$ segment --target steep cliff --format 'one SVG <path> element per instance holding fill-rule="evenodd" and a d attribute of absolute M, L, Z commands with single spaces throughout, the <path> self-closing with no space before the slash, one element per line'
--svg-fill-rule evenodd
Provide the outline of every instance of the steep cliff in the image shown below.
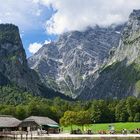
<path fill-rule="evenodd" d="M 62 96 L 61 94 L 50 89 L 49 89 L 42 84 L 39 78 L 39 77 L 35 71 L 30 69 L 27 64 L 26 56 L 22 43 L 21 38 L 20 40 L 19 30 L 17 26 L 10 24 L 0 24 L 0 86 L 9 85 L 15 85 L 22 89 L 32 93 L 34 95 L 38 95 L 46 97 L 49 97 Z"/>
<path fill-rule="evenodd" d="M 38 52 L 28 59 L 28 61 L 30 68 L 35 70 L 39 75 L 43 83 L 52 88 L 58 91 L 62 92 L 66 95 L 68 95 L 74 98 L 78 96 L 82 91 L 85 86 L 85 83 L 89 83 L 89 87 L 91 85 L 90 81 L 87 81 L 89 76 L 91 76 L 101 67 L 108 57 L 111 49 L 112 49 L 112 51 L 118 46 L 120 37 L 120 33 L 123 27 L 122 25 L 118 26 L 113 26 L 113 25 L 107 28 L 102 28 L 97 26 L 94 28 L 89 28 L 86 30 L 82 32 L 76 31 L 65 33 L 61 35 L 60 36 L 57 42 L 54 42 L 47 45 L 44 45 Z"/>
<path fill-rule="evenodd" d="M 102 98 L 123 98 L 131 95 L 132 96 L 140 97 L 140 10 L 134 10 L 131 14 L 122 34 L 119 47 L 117 49 L 114 55 L 113 56 L 103 68 L 98 71 L 97 70 L 98 76 L 98 77 L 94 82 L 91 87 L 86 86 L 85 88 L 79 97 L 81 99 Z"/>

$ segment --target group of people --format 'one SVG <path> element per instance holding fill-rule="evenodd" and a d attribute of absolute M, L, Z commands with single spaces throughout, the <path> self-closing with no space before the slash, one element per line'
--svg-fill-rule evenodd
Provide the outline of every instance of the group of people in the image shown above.
<path fill-rule="evenodd" d="M 126 134 L 131 133 L 136 134 L 140 134 L 140 128 L 137 128 L 137 129 L 130 131 L 129 131 L 125 129 L 122 130 L 122 134 Z"/>
<path fill-rule="evenodd" d="M 127 134 L 127 130 L 125 129 L 123 129 L 122 132 L 122 134 Z"/>

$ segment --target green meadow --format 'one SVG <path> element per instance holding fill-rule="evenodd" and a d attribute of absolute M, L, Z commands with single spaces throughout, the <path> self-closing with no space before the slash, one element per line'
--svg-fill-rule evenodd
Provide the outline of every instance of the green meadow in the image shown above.
<path fill-rule="evenodd" d="M 114 127 L 116 131 L 121 131 L 123 129 L 131 130 L 135 130 L 136 128 L 140 128 L 140 122 L 136 123 L 134 122 L 130 123 L 132 122 L 128 122 L 126 123 L 112 123 L 98 124 L 85 125 L 84 127 L 85 131 L 86 129 L 90 129 L 94 132 L 98 132 L 100 130 L 105 130 L 105 131 L 109 130 L 109 125 L 115 126 Z M 71 128 L 71 126 L 67 126 L 69 127 L 62 127 L 65 133 L 66 132 L 70 132 Z M 82 127 L 80 126 L 73 125 L 72 128 L 72 129 L 76 129 L 80 128 L 82 131 Z"/>

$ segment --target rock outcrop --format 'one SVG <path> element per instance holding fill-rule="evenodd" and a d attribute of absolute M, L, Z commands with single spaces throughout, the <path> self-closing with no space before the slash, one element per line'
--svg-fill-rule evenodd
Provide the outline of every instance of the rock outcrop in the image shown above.
<path fill-rule="evenodd" d="M 98 77 L 94 82 L 91 87 L 86 86 L 85 88 L 79 97 L 81 99 L 102 98 L 123 98 L 129 96 L 133 96 L 140 97 L 140 10 L 134 10 L 131 14 L 129 18 L 129 20 L 125 26 L 123 31 L 122 34 L 119 46 L 113 56 L 104 67 L 97 72 L 98 73 Z"/>
<path fill-rule="evenodd" d="M 99 70 L 104 63 L 111 54 L 113 54 L 114 50 L 119 44 L 120 37 L 120 33 L 123 28 L 123 26 L 122 25 L 116 26 L 112 25 L 111 27 L 106 28 L 102 28 L 97 26 L 94 28 L 89 28 L 86 30 L 82 32 L 76 31 L 65 33 L 61 35 L 60 36 L 57 42 L 53 42 L 49 44 L 43 46 L 38 52 L 28 59 L 28 63 L 31 69 L 34 69 L 39 75 L 43 83 L 47 86 L 61 92 L 74 98 L 75 98 L 79 95 L 80 95 L 86 85 L 90 86 L 92 84 L 89 79 L 97 70 Z"/>
<path fill-rule="evenodd" d="M 105 28 L 96 27 L 95 29 L 90 28 L 83 32 L 74 31 L 72 32 L 66 33 L 60 36 L 57 42 L 45 45 L 33 56 L 28 60 L 30 67 L 36 71 L 39 75 L 43 83 L 52 88 L 65 94 L 75 98 L 76 97 L 79 99 L 89 99 L 98 98 L 96 99 L 105 98 L 103 99 L 112 98 L 124 98 L 128 96 L 133 96 L 140 97 L 140 10 L 134 10 L 131 14 L 127 23 L 124 24 L 124 26 L 120 26 Z"/>
<path fill-rule="evenodd" d="M 28 67 L 25 51 L 23 47 L 21 39 L 19 34 L 19 30 L 17 26 L 10 24 L 0 24 L 0 86 L 2 86 L 10 84 L 15 85 L 22 89 L 32 93 L 34 95 L 38 95 L 42 96 L 47 97 L 63 96 L 63 95 L 48 88 L 42 83 L 39 77 L 36 72 Z"/>

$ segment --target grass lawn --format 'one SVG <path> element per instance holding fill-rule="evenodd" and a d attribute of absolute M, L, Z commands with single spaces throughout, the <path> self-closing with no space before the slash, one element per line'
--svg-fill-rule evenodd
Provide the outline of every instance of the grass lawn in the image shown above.
<path fill-rule="evenodd" d="M 101 124 L 97 124 L 85 125 L 84 128 L 86 129 L 90 129 L 95 132 L 96 130 L 96 132 L 100 130 L 109 130 L 109 125 L 114 125 L 115 130 L 118 131 L 123 130 L 121 129 L 133 130 L 137 128 L 140 128 L 140 122 L 136 123 L 132 122 L 133 123 L 128 122 L 126 123 L 111 123 Z M 66 127 L 62 127 L 65 133 L 66 132 L 70 132 L 71 128 L 70 126 Z M 82 127 L 80 126 L 73 125 L 72 128 L 75 129 L 79 128 L 82 129 Z"/>

